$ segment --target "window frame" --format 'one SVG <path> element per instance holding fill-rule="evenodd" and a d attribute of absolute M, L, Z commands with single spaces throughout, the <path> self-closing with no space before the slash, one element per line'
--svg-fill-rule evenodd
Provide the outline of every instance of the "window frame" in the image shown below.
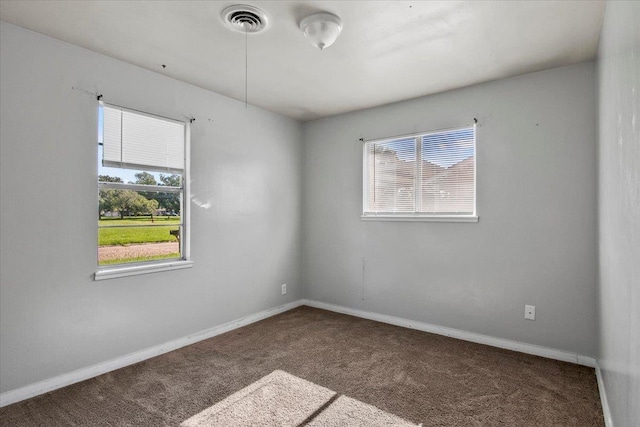
<path fill-rule="evenodd" d="M 421 222 L 478 222 L 479 218 L 477 211 L 477 128 L 476 123 L 472 124 L 442 129 L 438 129 L 395 136 L 371 139 L 367 140 L 361 139 L 363 151 L 362 158 L 362 206 L 361 221 L 398 221 Z M 474 152 L 473 156 L 474 164 L 473 197 L 473 214 L 446 214 L 422 212 L 400 212 L 396 213 L 388 212 L 370 212 L 366 210 L 368 203 L 368 195 L 369 173 L 367 151 L 368 144 L 373 143 L 380 143 L 404 139 L 415 139 L 416 149 L 416 159 L 421 161 L 422 147 L 422 137 L 434 134 L 450 132 L 473 128 L 473 140 Z M 414 186 L 414 195 L 419 193 L 421 185 L 420 175 L 416 174 Z"/>
<path fill-rule="evenodd" d="M 140 191 L 153 191 L 176 192 L 181 193 L 181 209 L 180 214 L 181 218 L 180 249 L 181 257 L 147 261 L 115 264 L 102 266 L 98 264 L 98 241 L 96 237 L 96 261 L 97 267 L 93 277 L 95 281 L 157 272 L 189 268 L 193 266 L 190 251 L 190 230 L 191 226 L 190 215 L 190 155 L 191 125 L 190 121 L 180 120 L 99 101 L 98 108 L 105 106 L 161 120 L 179 123 L 184 126 L 184 167 L 182 175 L 182 190 L 175 191 L 176 187 L 171 187 L 155 186 L 140 184 L 118 183 L 101 182 L 96 178 L 96 194 L 99 198 L 100 190 L 104 188 Z M 101 228 L 96 224 L 96 232 Z"/>

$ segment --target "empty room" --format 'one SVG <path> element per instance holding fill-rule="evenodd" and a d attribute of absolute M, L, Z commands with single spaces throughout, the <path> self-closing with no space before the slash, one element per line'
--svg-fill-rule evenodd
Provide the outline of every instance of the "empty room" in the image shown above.
<path fill-rule="evenodd" d="M 0 1 L 0 426 L 640 426 L 640 1 L 579 1 Z"/>

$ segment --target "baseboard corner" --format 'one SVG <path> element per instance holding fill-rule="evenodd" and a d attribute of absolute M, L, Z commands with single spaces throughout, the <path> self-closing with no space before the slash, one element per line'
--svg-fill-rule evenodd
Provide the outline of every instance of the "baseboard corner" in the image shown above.
<path fill-rule="evenodd" d="M 614 427 L 609 405 L 602 373 L 599 362 L 596 359 L 596 364 L 595 369 L 597 382 L 601 403 L 605 425 L 605 427 Z"/>

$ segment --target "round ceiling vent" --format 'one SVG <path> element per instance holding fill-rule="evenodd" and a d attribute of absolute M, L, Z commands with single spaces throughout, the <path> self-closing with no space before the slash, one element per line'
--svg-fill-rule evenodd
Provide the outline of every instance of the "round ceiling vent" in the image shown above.
<path fill-rule="evenodd" d="M 257 33 L 266 29 L 268 25 L 268 19 L 264 11 L 253 6 L 247 5 L 234 5 L 223 10 L 221 16 L 226 25 L 233 30 L 244 33 Z"/>

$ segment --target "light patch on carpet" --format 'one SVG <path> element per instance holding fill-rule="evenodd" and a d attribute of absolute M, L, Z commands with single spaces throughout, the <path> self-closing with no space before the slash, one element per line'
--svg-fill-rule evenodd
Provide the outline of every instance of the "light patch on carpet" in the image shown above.
<path fill-rule="evenodd" d="M 181 423 L 181 427 L 236 426 L 280 426 L 295 427 L 300 425 L 315 426 L 395 426 L 400 427 L 417 426 L 394 415 L 367 404 L 345 396 L 340 396 L 325 407 L 324 406 L 336 396 L 336 392 L 282 371 L 277 370 Z"/>
<path fill-rule="evenodd" d="M 340 396 L 336 400 L 317 416 L 306 425 L 315 427 L 326 426 L 338 426 L 361 427 L 381 426 L 412 427 L 417 426 L 399 417 L 379 409 L 376 407 L 345 396 Z"/>
<path fill-rule="evenodd" d="M 304 421 L 333 397 L 335 392 L 282 371 L 277 370 L 183 422 L 180 426 L 187 427 L 226 426 L 297 426 Z"/>

